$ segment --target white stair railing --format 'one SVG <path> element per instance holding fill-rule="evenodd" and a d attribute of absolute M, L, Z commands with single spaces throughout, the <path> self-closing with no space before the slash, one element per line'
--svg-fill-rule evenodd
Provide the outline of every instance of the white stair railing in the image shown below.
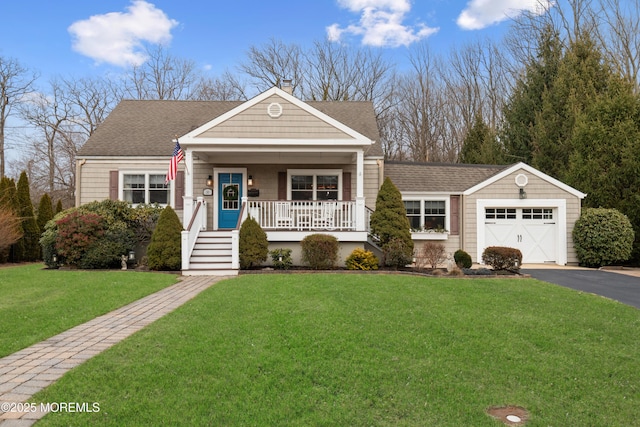
<path fill-rule="evenodd" d="M 196 206 L 195 207 L 190 221 L 186 229 L 181 232 L 181 248 L 182 270 L 189 270 L 190 258 L 192 253 L 200 231 L 206 229 L 207 213 L 206 202 L 202 197 L 198 197 Z"/>

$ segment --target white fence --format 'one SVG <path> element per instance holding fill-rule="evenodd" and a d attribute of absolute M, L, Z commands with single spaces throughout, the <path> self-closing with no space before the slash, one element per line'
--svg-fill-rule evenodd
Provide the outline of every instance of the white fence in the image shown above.
<path fill-rule="evenodd" d="M 257 220 L 262 228 L 274 230 L 352 230 L 356 230 L 356 204 L 352 201 L 261 201 L 247 201 L 248 215 Z"/>

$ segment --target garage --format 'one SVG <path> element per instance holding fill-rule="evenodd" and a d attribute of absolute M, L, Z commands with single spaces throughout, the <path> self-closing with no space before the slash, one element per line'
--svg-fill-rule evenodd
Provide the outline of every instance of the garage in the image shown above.
<path fill-rule="evenodd" d="M 554 208 L 542 207 L 528 207 L 524 208 L 506 207 L 485 207 L 485 246 L 505 246 L 519 249 L 523 256 L 523 263 L 557 263 L 557 229 L 555 219 L 556 214 Z"/>

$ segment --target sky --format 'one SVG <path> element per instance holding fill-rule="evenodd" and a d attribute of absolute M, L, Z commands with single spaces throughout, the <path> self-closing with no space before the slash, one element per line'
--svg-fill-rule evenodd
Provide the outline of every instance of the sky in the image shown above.
<path fill-rule="evenodd" d="M 55 77 L 85 77 L 116 72 L 145 61 L 145 47 L 164 45 L 172 55 L 194 61 L 197 66 L 215 76 L 232 69 L 245 58 L 249 47 L 265 45 L 271 39 L 308 46 L 314 42 L 327 38 L 335 42 L 382 49 L 386 58 L 401 67 L 406 63 L 410 47 L 426 41 L 432 49 L 447 51 L 453 45 L 461 45 L 473 39 L 499 37 L 508 27 L 510 19 L 519 15 L 523 10 L 539 13 L 550 6 L 549 0 L 284 0 L 277 1 L 249 0 L 222 1 L 218 0 L 58 0 L 3 0 L 0 9 L 0 56 L 16 59 L 25 67 L 40 73 L 45 80 Z"/>

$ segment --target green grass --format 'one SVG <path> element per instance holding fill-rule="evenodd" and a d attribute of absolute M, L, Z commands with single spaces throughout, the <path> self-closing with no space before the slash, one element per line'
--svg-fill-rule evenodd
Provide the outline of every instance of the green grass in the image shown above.
<path fill-rule="evenodd" d="M 387 275 L 308 275 L 250 275 L 219 282 L 179 309 L 65 375 L 62 379 L 33 398 L 37 402 L 99 402 L 100 413 L 57 413 L 47 415 L 38 426 L 92 425 L 119 426 L 161 425 L 346 426 L 502 426 L 484 412 L 493 405 L 520 405 L 530 411 L 528 426 L 636 426 L 640 417 L 640 310 L 615 302 L 529 279 L 456 279 Z"/>
<path fill-rule="evenodd" d="M 67 271 L 43 269 L 43 264 L 33 264 L 24 266 L 0 268 L 0 357 L 10 354 L 141 298 L 176 282 L 176 275 L 115 271 Z"/>

